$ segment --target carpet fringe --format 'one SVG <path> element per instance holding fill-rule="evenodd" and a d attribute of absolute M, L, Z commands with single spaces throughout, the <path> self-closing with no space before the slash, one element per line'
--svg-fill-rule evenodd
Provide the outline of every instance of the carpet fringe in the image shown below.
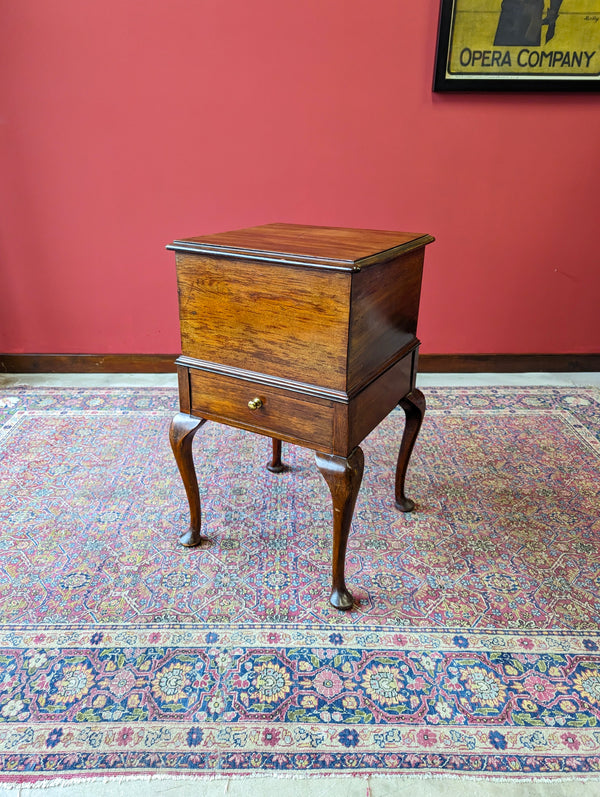
<path fill-rule="evenodd" d="M 225 787 L 223 794 L 228 794 L 230 783 L 262 780 L 327 781 L 364 780 L 366 788 L 365 797 L 371 797 L 371 785 L 379 780 L 389 782 L 396 780 L 404 785 L 411 781 L 464 781 L 472 783 L 534 783 L 538 784 L 561 783 L 600 783 L 600 773 L 593 775 L 586 773 L 579 775 L 575 773 L 558 774 L 552 777 L 544 776 L 512 774 L 503 776 L 497 775 L 466 773 L 439 773 L 431 772 L 413 773 L 355 773 L 341 772 L 337 773 L 271 772 L 216 774 L 199 772 L 194 774 L 180 774 L 158 773 L 118 775 L 102 775 L 47 777 L 30 781 L 25 777 L 15 780 L 4 780 L 5 775 L 0 772 L 0 790 L 43 789 L 98 785 L 118 785 L 140 783 L 154 783 L 173 781 L 178 784 L 206 782 L 222 782 Z"/>

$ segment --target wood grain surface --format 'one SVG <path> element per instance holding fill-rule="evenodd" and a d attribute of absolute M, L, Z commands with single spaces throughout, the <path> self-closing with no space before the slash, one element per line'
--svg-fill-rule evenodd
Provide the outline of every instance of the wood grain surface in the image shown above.
<path fill-rule="evenodd" d="M 417 233 L 326 227 L 277 223 L 203 236 L 195 236 L 175 241 L 168 248 L 181 251 L 192 251 L 218 254 L 231 257 L 248 256 L 254 259 L 301 261 L 316 267 L 355 271 L 366 266 L 387 260 L 397 255 L 433 241 L 433 237 Z"/>
<path fill-rule="evenodd" d="M 182 351 L 186 356 L 340 390 L 346 390 L 346 359 L 347 355 L 351 274 L 308 268 L 177 253 Z"/>

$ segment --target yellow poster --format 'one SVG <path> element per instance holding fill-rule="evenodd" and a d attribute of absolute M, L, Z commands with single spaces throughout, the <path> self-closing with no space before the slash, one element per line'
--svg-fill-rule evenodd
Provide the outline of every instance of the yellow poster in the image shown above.
<path fill-rule="evenodd" d="M 570 80 L 596 81 L 600 75 L 600 0 L 448 0 L 445 24 L 440 26 L 440 48 L 444 43 L 441 36 L 447 35 L 443 56 L 443 64 L 438 59 L 438 77 L 442 64 L 445 72 L 444 79 L 538 79 L 542 80 L 559 79 L 565 82 L 565 89 Z"/>

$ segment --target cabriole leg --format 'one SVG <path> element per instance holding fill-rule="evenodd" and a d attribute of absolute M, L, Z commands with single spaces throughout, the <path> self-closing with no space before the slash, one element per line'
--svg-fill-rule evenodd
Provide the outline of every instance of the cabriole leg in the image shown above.
<path fill-rule="evenodd" d="M 273 473 L 280 473 L 286 470 L 286 466 L 282 462 L 281 458 L 282 448 L 282 441 L 274 438 L 272 440 L 272 459 L 266 466 L 269 471 Z"/>
<path fill-rule="evenodd" d="M 345 584 L 345 557 L 348 537 L 355 505 L 362 479 L 364 467 L 364 454 L 358 446 L 351 453 L 348 458 L 317 452 L 316 457 L 317 466 L 328 484 L 332 496 L 333 506 L 333 542 L 332 565 L 332 590 L 330 602 L 336 609 L 347 610 L 352 607 L 353 599 Z"/>
<path fill-rule="evenodd" d="M 171 423 L 169 436 L 172 449 L 187 495 L 190 511 L 190 524 L 188 530 L 180 536 L 179 542 L 186 547 L 194 547 L 207 540 L 201 536 L 201 506 L 197 478 L 193 461 L 192 444 L 195 433 L 205 423 L 205 419 L 201 419 L 182 413 L 177 413 Z"/>
<path fill-rule="evenodd" d="M 396 470 L 395 499 L 396 507 L 404 512 L 411 512 L 415 507 L 415 502 L 406 497 L 404 491 L 406 474 L 411 455 L 424 417 L 426 406 L 425 397 L 421 391 L 415 389 L 398 403 L 404 409 L 406 416 L 406 423 L 400 447 Z"/>

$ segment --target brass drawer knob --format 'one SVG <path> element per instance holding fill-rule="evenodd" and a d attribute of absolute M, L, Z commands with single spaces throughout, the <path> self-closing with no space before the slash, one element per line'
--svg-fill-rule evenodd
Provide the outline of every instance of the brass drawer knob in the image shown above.
<path fill-rule="evenodd" d="M 258 397 L 251 399 L 248 403 L 248 407 L 252 410 L 256 410 L 262 407 L 264 405 L 263 404 L 262 400 Z"/>

